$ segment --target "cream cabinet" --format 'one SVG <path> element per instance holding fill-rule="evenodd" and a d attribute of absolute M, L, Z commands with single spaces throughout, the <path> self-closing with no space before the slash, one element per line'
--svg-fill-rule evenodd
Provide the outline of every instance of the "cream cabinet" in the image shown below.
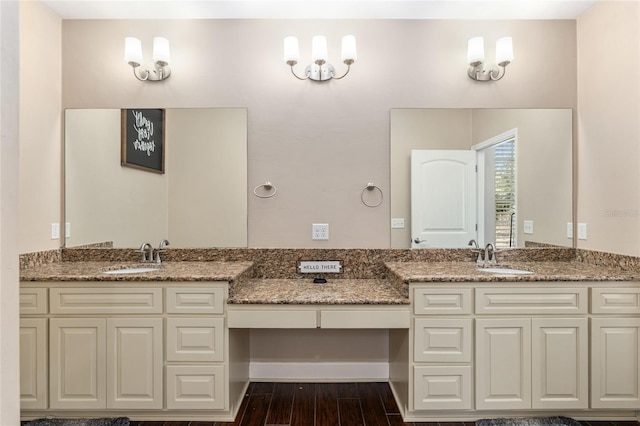
<path fill-rule="evenodd" d="M 581 409 L 588 408 L 588 288 L 584 287 L 528 287 L 516 288 L 493 287 L 476 289 L 476 408 L 480 410 L 529 409 Z"/>
<path fill-rule="evenodd" d="M 128 408 L 143 409 L 158 409 L 163 407 L 162 344 L 162 318 L 51 318 L 50 323 L 51 348 L 50 355 L 50 370 L 51 374 L 50 403 L 52 409 L 124 409 Z"/>
<path fill-rule="evenodd" d="M 591 408 L 636 409 L 640 409 L 640 317 L 640 287 L 594 287 L 592 291 L 592 311 L 595 315 L 591 318 L 591 352 L 592 356 L 591 369 Z"/>
<path fill-rule="evenodd" d="M 48 323 L 46 316 L 48 309 L 48 295 L 47 288 L 41 287 L 21 288 L 19 297 L 20 307 L 20 399 L 21 407 L 28 409 L 46 409 L 48 405 Z"/>
<path fill-rule="evenodd" d="M 244 329 L 233 333 L 235 361 L 229 362 L 229 333 L 226 321 L 226 300 L 228 296 L 228 282 L 201 282 L 193 283 L 171 282 L 118 283 L 84 282 L 62 283 L 50 282 L 39 286 L 23 285 L 21 289 L 21 406 L 24 416 L 62 415 L 71 411 L 76 415 L 92 416 L 134 413 L 167 416 L 177 419 L 210 418 L 216 420 L 230 420 L 238 409 L 248 383 L 249 335 Z"/>
<path fill-rule="evenodd" d="M 490 319 L 476 319 L 476 409 L 582 409 L 588 407 L 588 331 L 586 318 L 494 318 Z"/>
<path fill-rule="evenodd" d="M 411 330 L 412 344 L 411 358 L 412 370 L 410 377 L 413 397 L 410 401 L 410 410 L 467 410 L 472 408 L 472 370 L 471 365 L 473 349 L 473 332 L 471 315 L 472 311 L 471 288 L 435 288 L 415 287 L 413 291 L 413 314 Z"/>
<path fill-rule="evenodd" d="M 48 373 L 47 362 L 48 340 L 47 319 L 41 318 L 24 318 L 20 320 L 20 391 L 21 407 L 31 409 L 47 409 L 47 395 Z"/>
<path fill-rule="evenodd" d="M 223 410 L 228 405 L 226 388 L 227 378 L 227 351 L 228 331 L 225 325 L 225 308 L 227 296 L 226 287 L 214 286 L 205 288 L 184 286 L 167 288 L 167 313 L 172 315 L 166 320 L 167 339 L 166 344 L 166 398 L 167 410 Z"/>

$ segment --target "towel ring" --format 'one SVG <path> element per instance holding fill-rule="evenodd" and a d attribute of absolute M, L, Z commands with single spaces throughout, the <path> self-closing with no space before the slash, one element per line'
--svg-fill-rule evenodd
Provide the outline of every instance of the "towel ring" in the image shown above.
<path fill-rule="evenodd" d="M 263 184 L 256 186 L 253 191 L 255 196 L 259 197 L 260 198 L 270 198 L 276 195 L 277 191 L 277 188 L 268 181 Z M 265 195 L 261 195 L 256 191 L 260 188 L 264 188 L 267 192 L 272 190 L 274 191 L 269 194 Z"/>
<path fill-rule="evenodd" d="M 377 186 L 372 183 L 368 183 L 363 189 L 361 193 L 361 200 L 364 205 L 368 207 L 377 207 L 381 205 L 383 201 L 384 197 L 381 188 Z M 379 190 L 380 195 L 380 199 L 378 203 L 374 204 L 370 204 L 366 202 L 364 197 L 365 191 L 372 191 L 375 189 Z"/>

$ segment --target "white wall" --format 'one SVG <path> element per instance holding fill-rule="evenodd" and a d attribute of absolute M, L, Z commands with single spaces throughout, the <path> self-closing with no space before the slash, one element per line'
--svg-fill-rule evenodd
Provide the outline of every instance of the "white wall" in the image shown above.
<path fill-rule="evenodd" d="M 248 242 L 250 247 L 337 247 L 390 248 L 390 195 L 389 112 L 391 108 L 468 107 L 576 107 L 575 21 L 519 21 L 307 20 L 79 21 L 63 21 L 63 107 L 70 108 L 171 107 L 248 107 Z M 318 32 L 328 35 L 330 58 L 339 63 L 340 37 L 350 32 L 357 36 L 359 57 L 346 79 L 321 83 L 296 80 L 282 60 L 283 37 L 296 34 L 300 40 L 302 58 L 310 59 L 310 38 Z M 482 33 L 489 44 L 505 33 L 514 37 L 515 58 L 502 81 L 490 84 L 473 82 L 466 76 L 466 49 L 468 38 Z M 172 77 L 161 85 L 137 82 L 123 59 L 123 38 L 128 35 L 140 37 L 148 56 L 153 35 L 168 36 L 172 49 Z M 379 208 L 364 207 L 359 194 L 369 181 L 379 185 L 385 193 L 385 200 Z M 250 194 L 255 186 L 269 180 L 279 189 L 276 197 L 261 200 Z M 311 241 L 311 224 L 317 222 L 330 224 L 330 241 Z"/>
<path fill-rule="evenodd" d="M 587 223 L 587 241 L 578 240 L 578 247 L 635 256 L 640 256 L 640 9 L 640 1 L 606 1 L 597 4 L 578 19 L 578 177 L 577 200 L 578 222 Z"/>

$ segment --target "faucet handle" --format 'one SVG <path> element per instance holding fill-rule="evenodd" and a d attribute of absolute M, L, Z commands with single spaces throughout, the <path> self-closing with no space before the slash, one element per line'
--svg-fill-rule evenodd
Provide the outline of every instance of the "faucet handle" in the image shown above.
<path fill-rule="evenodd" d="M 146 262 L 152 260 L 152 256 L 153 256 L 152 252 L 152 247 L 150 243 L 146 242 L 142 243 L 140 248 L 139 250 L 142 254 L 142 262 Z M 147 259 L 147 247 L 151 252 L 151 258 Z"/>
<path fill-rule="evenodd" d="M 164 251 L 166 246 L 169 246 L 169 242 L 167 239 L 163 239 L 159 244 L 159 246 L 157 250 L 156 249 L 156 254 L 155 259 L 156 263 L 161 263 L 160 253 Z"/>

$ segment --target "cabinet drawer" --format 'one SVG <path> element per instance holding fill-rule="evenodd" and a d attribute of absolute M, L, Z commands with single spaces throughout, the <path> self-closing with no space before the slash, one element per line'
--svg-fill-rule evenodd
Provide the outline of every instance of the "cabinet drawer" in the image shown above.
<path fill-rule="evenodd" d="M 226 289 L 221 287 L 203 288 L 195 288 L 169 287 L 167 290 L 167 313 L 174 313 L 212 314 L 222 314 L 224 311 Z"/>
<path fill-rule="evenodd" d="M 169 318 L 167 321 L 167 361 L 224 361 L 224 322 L 223 318 Z"/>
<path fill-rule="evenodd" d="M 414 360 L 417 362 L 470 362 L 472 350 L 472 336 L 473 332 L 471 319 L 440 319 L 416 318 L 414 331 L 415 335 L 414 346 Z"/>
<path fill-rule="evenodd" d="M 21 288 L 19 297 L 20 307 L 20 315 L 31 314 L 46 314 L 48 310 L 47 303 L 47 288 Z"/>
<path fill-rule="evenodd" d="M 640 314 L 640 288 L 593 288 L 591 298 L 591 312 L 595 314 L 605 313 L 616 314 Z"/>
<path fill-rule="evenodd" d="M 472 313 L 472 289 L 468 288 L 416 288 L 414 291 L 414 315 L 444 315 L 449 314 L 456 315 Z"/>
<path fill-rule="evenodd" d="M 137 314 L 162 313 L 162 288 L 112 288 L 107 287 L 103 288 L 50 288 L 50 311 L 54 314 Z"/>
<path fill-rule="evenodd" d="M 414 408 L 417 410 L 464 410 L 471 409 L 471 366 L 416 366 L 414 369 Z"/>
<path fill-rule="evenodd" d="M 239 309 L 241 310 L 228 309 L 228 328 L 286 328 L 290 329 L 299 328 L 318 328 L 317 310 L 263 309 Z"/>
<path fill-rule="evenodd" d="M 224 376 L 224 365 L 172 365 L 166 367 L 167 395 L 167 409 L 186 409 L 193 410 L 204 409 L 208 410 L 225 408 Z"/>
<path fill-rule="evenodd" d="M 321 310 L 320 324 L 321 328 L 336 329 L 408 329 L 410 324 L 410 317 L 408 309 L 402 310 L 378 310 L 372 309 L 370 310 Z"/>
<path fill-rule="evenodd" d="M 475 310 L 477 314 L 520 314 L 524 313 L 541 314 L 549 313 L 564 314 L 586 314 L 588 309 L 587 296 L 587 287 L 582 288 L 476 288 L 476 299 Z"/>

